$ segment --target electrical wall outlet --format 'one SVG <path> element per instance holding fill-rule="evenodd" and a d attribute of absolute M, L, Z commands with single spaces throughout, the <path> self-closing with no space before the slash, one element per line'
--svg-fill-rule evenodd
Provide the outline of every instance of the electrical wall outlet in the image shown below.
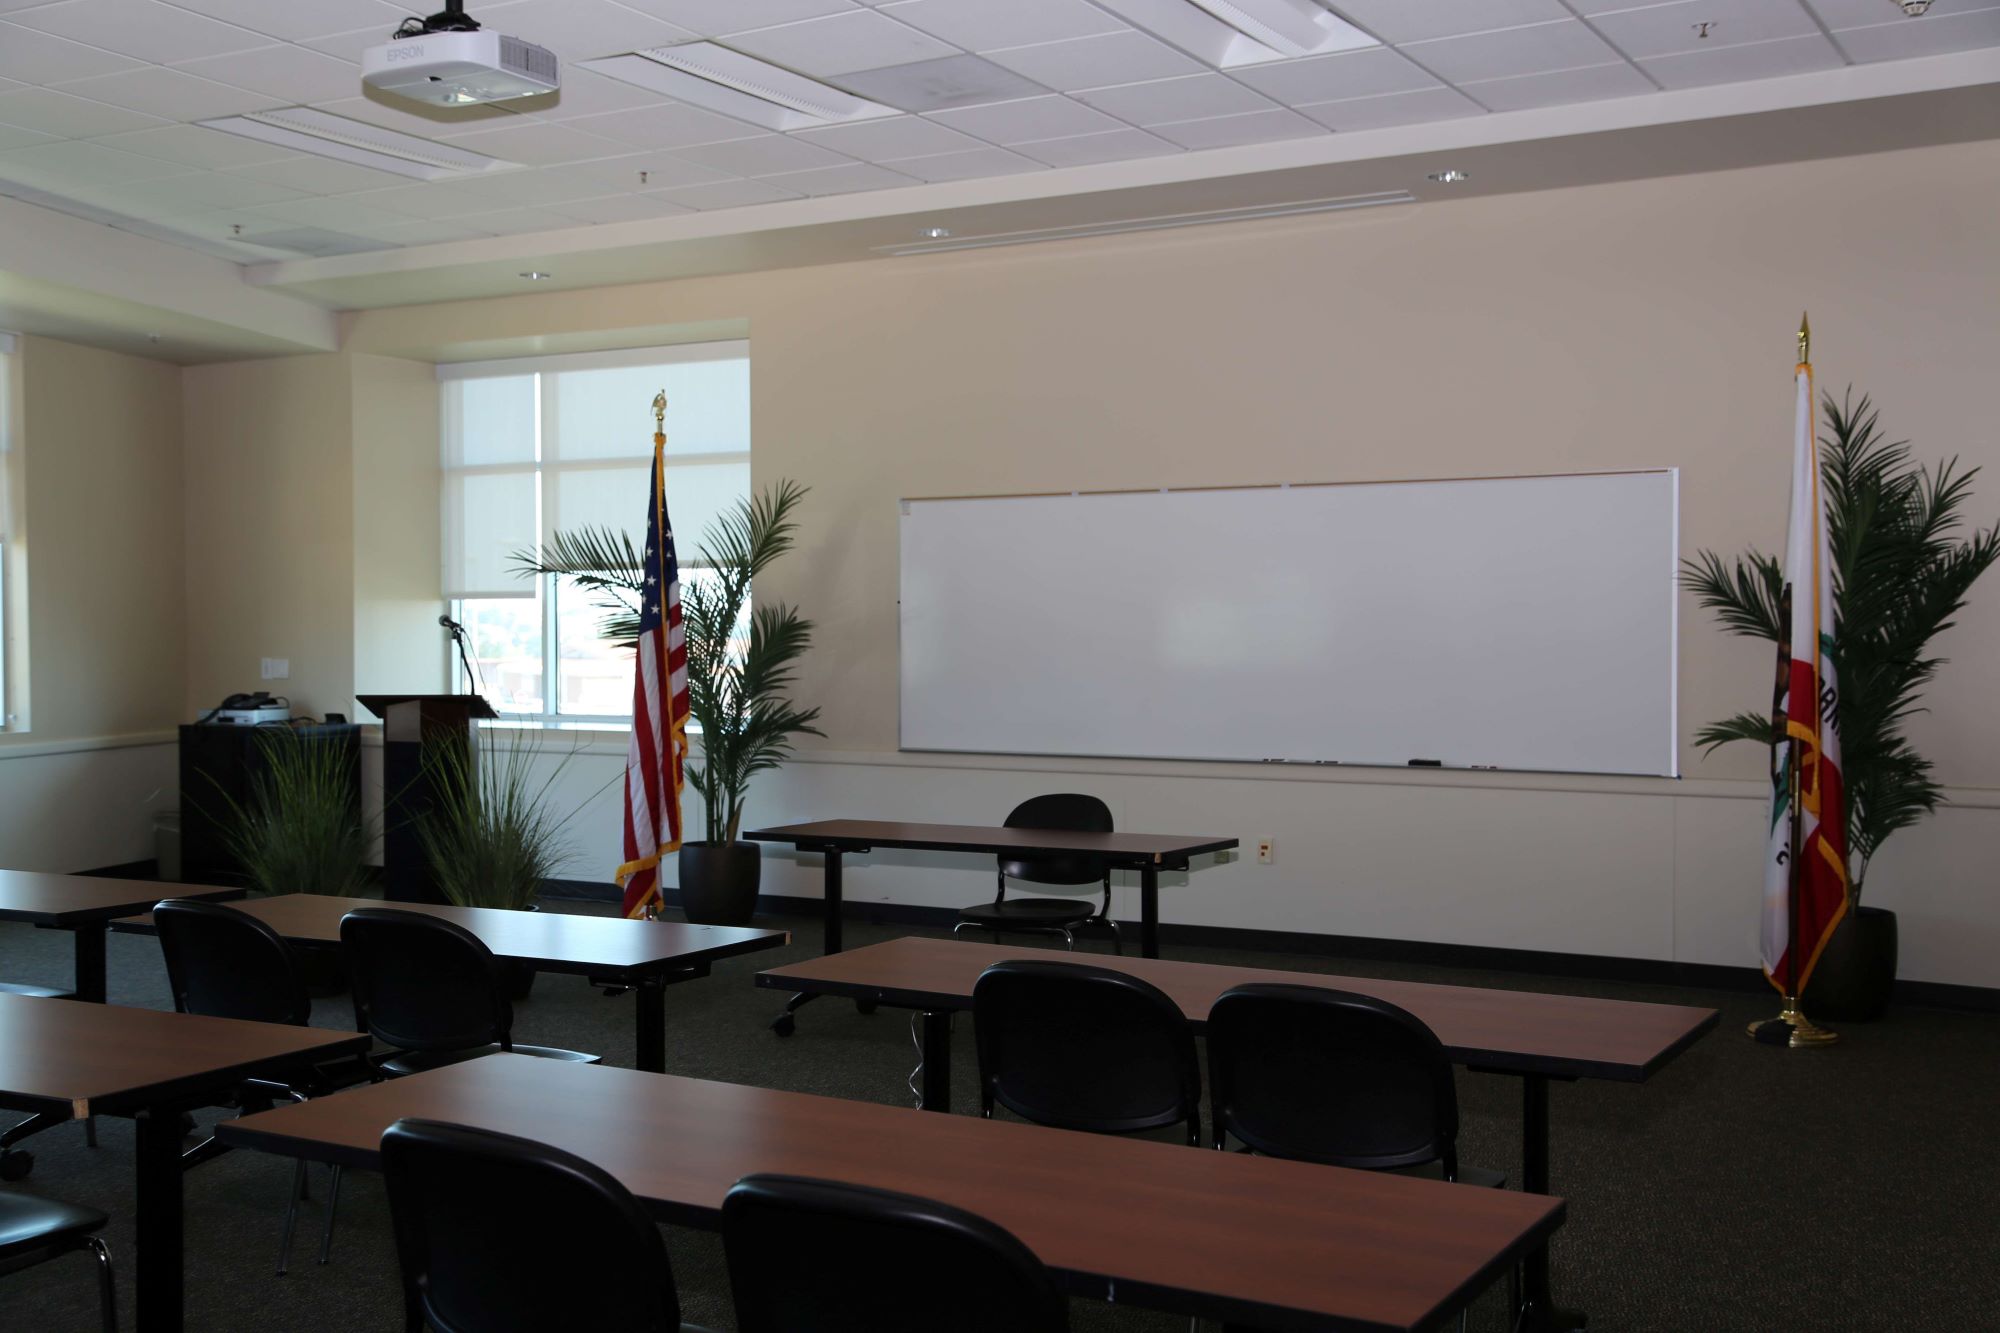
<path fill-rule="evenodd" d="M 289 679 L 289 660 L 282 658 L 266 658 L 261 659 L 261 678 L 265 680 L 278 680 Z"/>
<path fill-rule="evenodd" d="M 1274 843 L 1272 838 L 1267 836 L 1257 839 L 1257 859 L 1259 864 L 1274 864 Z"/>

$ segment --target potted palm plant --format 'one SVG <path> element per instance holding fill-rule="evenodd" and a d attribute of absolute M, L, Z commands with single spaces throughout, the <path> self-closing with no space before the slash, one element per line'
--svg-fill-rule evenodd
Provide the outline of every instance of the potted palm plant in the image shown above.
<path fill-rule="evenodd" d="M 566 758 L 538 774 L 539 746 L 524 733 L 507 733 L 504 742 L 493 729 L 483 730 L 475 747 L 445 742 L 426 746 L 423 760 L 432 783 L 433 803 L 414 823 L 434 883 L 447 900 L 458 906 L 537 911 L 536 900 L 564 854 L 562 829 L 567 820 L 554 814 L 547 796 L 568 762 Z M 515 964 L 507 971 L 514 998 L 525 998 L 535 975 L 532 969 Z"/>
<path fill-rule="evenodd" d="M 1877 1018 L 1887 1007 L 1895 976 L 1897 940 L 1895 913 L 1859 903 L 1870 863 L 1888 836 L 1928 816 L 1944 798 L 1929 760 L 1914 750 L 1903 729 L 1944 660 L 1930 653 L 1931 640 L 1952 624 L 1975 582 L 2000 555 L 2000 528 L 1960 532 L 1976 469 L 1960 470 L 1955 457 L 1928 469 L 1913 460 L 1908 442 L 1886 442 L 1869 399 L 1836 403 L 1829 393 L 1823 405 L 1829 436 L 1822 438 L 1821 481 L 1827 496 L 1827 526 L 1834 567 L 1836 630 L 1831 654 L 1839 686 L 1836 714 L 1846 795 L 1850 874 L 1849 909 L 1810 976 L 1802 1004 L 1813 1015 L 1856 1022 Z M 1778 560 L 1754 550 L 1728 561 L 1707 550 L 1685 565 L 1684 583 L 1731 634 L 1779 642 L 1783 573 Z M 1767 713 L 1744 712 L 1702 728 L 1695 739 L 1708 751 L 1736 740 L 1771 745 L 1775 720 Z"/>
<path fill-rule="evenodd" d="M 684 840 L 677 865 L 682 906 L 688 920 L 708 924 L 741 924 L 752 918 L 759 888 L 761 859 L 758 845 L 738 840 L 751 779 L 782 765 L 800 734 L 818 735 L 819 707 L 801 708 L 790 698 L 797 664 L 810 646 L 813 626 L 796 608 L 782 603 L 752 604 L 753 580 L 795 545 L 797 509 L 807 488 L 782 480 L 717 518 L 702 537 L 696 560 L 682 570 L 682 599 L 692 720 L 700 733 L 700 762 L 688 765 L 687 780 L 701 798 L 705 838 Z M 612 529 L 589 528 L 555 534 L 539 557 L 529 551 L 516 554 L 516 566 L 531 573 L 563 575 L 598 594 L 606 613 L 606 636 L 628 645 L 635 643 L 645 567 L 628 538 Z"/>

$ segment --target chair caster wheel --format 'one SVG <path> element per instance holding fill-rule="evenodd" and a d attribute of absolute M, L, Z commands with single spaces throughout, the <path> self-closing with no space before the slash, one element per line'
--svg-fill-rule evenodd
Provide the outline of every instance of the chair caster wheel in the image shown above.
<path fill-rule="evenodd" d="M 33 1155 L 26 1151 L 15 1150 L 0 1153 L 0 1180 L 11 1182 L 22 1180 L 30 1174 L 34 1161 Z"/>
<path fill-rule="evenodd" d="M 855 1005 L 858 1012 L 865 1015 L 874 1013 L 877 1008 L 877 1002 L 872 999 L 866 999 L 856 998 Z"/>
<path fill-rule="evenodd" d="M 791 1037 L 795 1031 L 796 1023 L 795 1016 L 788 1011 L 777 1016 L 769 1025 L 772 1032 L 780 1037 Z"/>

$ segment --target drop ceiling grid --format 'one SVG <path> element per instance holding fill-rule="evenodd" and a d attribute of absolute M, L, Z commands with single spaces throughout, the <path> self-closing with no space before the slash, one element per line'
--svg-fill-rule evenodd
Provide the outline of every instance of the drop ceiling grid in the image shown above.
<path fill-rule="evenodd" d="M 2000 0 L 1938 0 L 1926 20 L 1906 20 L 1890 0 L 1336 0 L 1329 6 L 1382 45 L 1219 71 L 1178 51 L 1090 0 L 471 0 L 468 9 L 490 27 L 552 46 L 564 60 L 565 92 L 556 106 L 424 116 L 360 95 L 358 53 L 383 41 L 410 9 L 387 0 L 0 0 L 0 190 L 36 191 L 235 259 L 271 255 L 243 242 L 310 224 L 369 245 L 389 246 L 645 219 L 702 209 L 1105 162 L 1799 72 L 1865 60 L 2000 43 Z M 1033 94 L 855 125 L 777 134 L 579 69 L 576 61 L 656 44 L 712 38 L 832 81 L 893 64 L 971 55 L 1034 82 Z M 303 104 L 523 163 L 523 171 L 433 185 L 240 141 L 188 125 L 199 118 Z M 1939 22 L 1935 36 L 1895 27 Z"/>

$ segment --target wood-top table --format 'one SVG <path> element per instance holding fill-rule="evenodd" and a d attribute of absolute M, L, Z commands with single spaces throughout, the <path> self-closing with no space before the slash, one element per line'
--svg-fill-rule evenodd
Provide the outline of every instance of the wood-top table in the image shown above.
<path fill-rule="evenodd" d="M 532 1138 L 583 1155 L 621 1181 L 660 1221 L 714 1228 L 726 1191 L 744 1175 L 777 1171 L 907 1192 L 967 1208 L 1014 1233 L 1078 1295 L 1280 1329 L 1416 1330 L 1438 1328 L 1561 1223 L 1561 1200 L 1136 1140 L 1092 1138 L 1031 1125 L 921 1114 L 902 1108 L 744 1086 L 497 1055 L 223 1123 L 217 1134 L 234 1145 L 362 1168 L 378 1166 L 380 1135 L 399 1117 L 433 1118 Z"/>
<path fill-rule="evenodd" d="M 1388 1000 L 1410 1011 L 1432 1028 L 1454 1061 L 1475 1070 L 1521 1076 L 1523 1083 L 1523 1189 L 1541 1195 L 1549 1190 L 1549 1081 L 1597 1079 L 1640 1083 L 1716 1025 L 1720 1014 L 1711 1009 L 1550 994 L 1099 955 L 911 937 L 776 968 L 757 975 L 759 987 L 838 996 L 922 1012 L 923 1108 L 949 1110 L 951 1015 L 971 1008 L 973 985 L 985 967 L 1007 959 L 1079 962 L 1119 970 L 1155 984 L 1173 999 L 1199 1032 L 1217 996 L 1238 984 L 1279 983 L 1348 990 Z M 1550 1304 L 1546 1249 L 1529 1255 L 1524 1286 L 1531 1329 L 1564 1322 Z"/>
<path fill-rule="evenodd" d="M 108 921 L 144 911 L 166 896 L 219 900 L 243 897 L 243 889 L 50 873 L 0 870 L 0 920 L 26 921 L 38 926 L 68 930 L 74 935 L 74 998 L 101 1003 L 106 996 L 105 935 Z"/>
<path fill-rule="evenodd" d="M 144 1333 L 182 1328 L 182 1111 L 207 1104 L 248 1078 L 283 1078 L 307 1066 L 368 1049 L 369 1039 L 362 1035 L 122 1007 L 0 994 L 0 1106 L 35 1111 L 55 1118 L 123 1115 L 136 1120 L 137 1245 L 136 1276 L 138 1327 Z"/>
<path fill-rule="evenodd" d="M 302 894 L 252 898 L 234 905 L 263 921 L 289 942 L 317 945 L 338 944 L 340 918 L 353 909 L 385 907 L 443 918 L 468 929 L 499 957 L 523 963 L 537 971 L 586 975 L 594 980 L 633 987 L 637 1006 L 636 1064 L 642 1071 L 665 1072 L 665 986 L 708 975 L 712 961 L 785 945 L 790 939 L 786 931 L 697 925 L 539 911 L 533 912 Z M 120 932 L 153 933 L 149 915 L 115 923 Z"/>

